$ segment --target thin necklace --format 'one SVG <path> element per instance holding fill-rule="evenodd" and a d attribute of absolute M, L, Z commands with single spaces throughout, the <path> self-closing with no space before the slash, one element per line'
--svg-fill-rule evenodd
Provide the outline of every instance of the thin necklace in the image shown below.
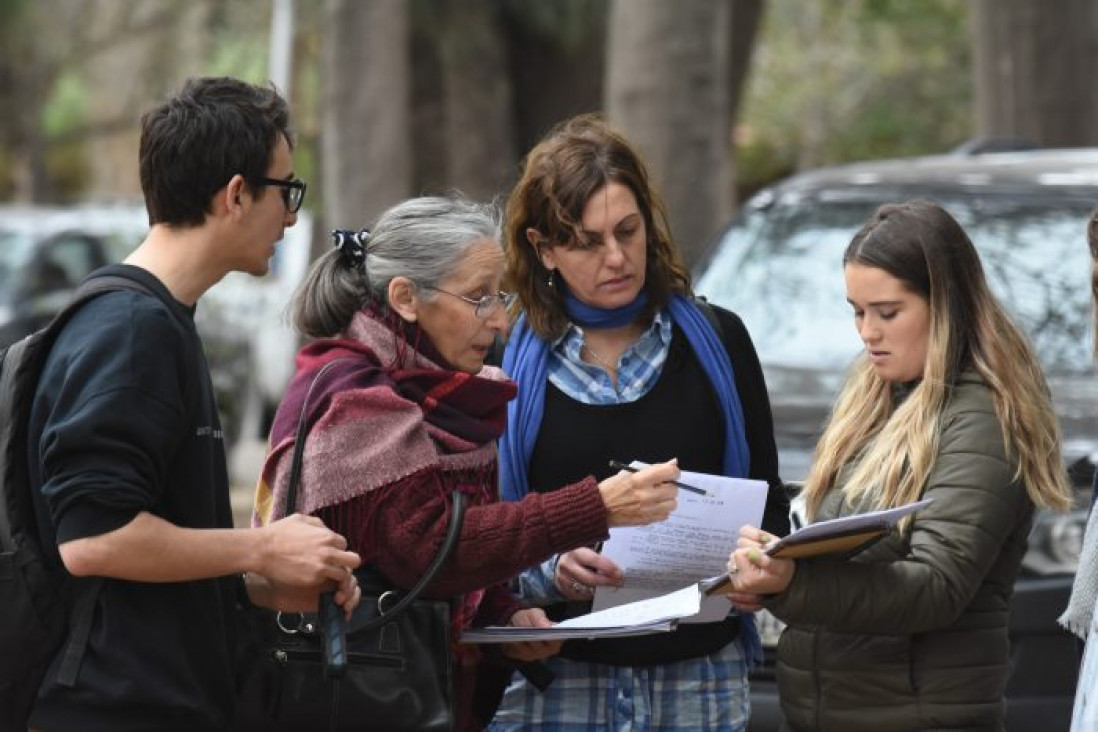
<path fill-rule="evenodd" d="M 584 342 L 582 346 L 597 364 L 601 365 L 611 375 L 615 374 L 617 371 L 616 367 L 612 366 L 599 356 L 597 352 Z"/>

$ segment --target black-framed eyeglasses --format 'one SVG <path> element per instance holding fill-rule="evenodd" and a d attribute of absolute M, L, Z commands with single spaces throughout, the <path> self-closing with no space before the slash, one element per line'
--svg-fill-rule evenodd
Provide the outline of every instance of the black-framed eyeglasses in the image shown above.
<path fill-rule="evenodd" d="M 252 182 L 258 185 L 271 186 L 276 186 L 280 188 L 283 199 L 287 209 L 291 213 L 297 213 L 300 209 L 304 201 L 306 190 L 306 183 L 299 179 L 287 180 L 273 179 L 264 177 L 256 179 Z"/>
<path fill-rule="evenodd" d="M 479 298 L 473 298 L 457 294 L 435 287 L 423 287 L 426 289 L 448 295 L 475 306 L 474 314 L 479 319 L 486 319 L 490 317 L 501 307 L 509 307 L 514 301 L 515 297 L 513 293 L 502 292 L 485 295 Z"/>

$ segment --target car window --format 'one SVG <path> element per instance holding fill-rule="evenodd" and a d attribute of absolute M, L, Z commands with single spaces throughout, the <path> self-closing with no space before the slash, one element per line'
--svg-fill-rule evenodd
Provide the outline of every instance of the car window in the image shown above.
<path fill-rule="evenodd" d="M 748 327 L 764 364 L 803 369 L 844 369 L 862 348 L 853 325 L 852 312 L 845 299 L 845 285 L 841 265 L 843 251 L 858 228 L 882 201 L 802 199 L 776 203 L 764 208 L 748 208 L 724 238 L 697 286 L 700 294 L 739 313 Z M 1084 373 L 1090 369 L 1089 282 L 1090 266 L 1084 231 L 1091 204 L 1079 201 L 1007 200 L 957 197 L 938 200 L 963 225 L 979 251 L 992 289 L 1028 333 L 1046 369 L 1062 373 Z"/>
<path fill-rule="evenodd" d="M 1046 204 L 1021 204 L 1007 207 L 983 205 L 958 212 L 957 216 L 979 250 L 991 287 L 1029 335 L 1046 370 L 1058 372 L 1083 372 L 1090 369 L 1092 346 L 1090 320 L 1090 262 L 1085 236 L 1089 208 L 1050 207 Z"/>
<path fill-rule="evenodd" d="M 698 291 L 719 305 L 735 311 L 745 321 L 764 364 L 807 369 L 835 370 L 844 368 L 861 348 L 845 298 L 845 286 L 840 265 L 843 250 L 873 205 L 842 204 L 812 205 L 780 203 L 766 209 L 750 211 L 728 232 L 710 266 L 698 281 Z"/>
<path fill-rule="evenodd" d="M 90 272 L 105 263 L 102 248 L 93 240 L 86 237 L 74 235 L 61 235 L 53 240 L 44 248 L 38 269 L 39 286 L 35 289 L 41 292 L 47 292 L 73 288 Z"/>
<path fill-rule="evenodd" d="M 30 237 L 18 232 L 0 230 L 0 301 L 7 301 L 11 299 L 12 291 L 18 283 L 18 270 L 23 267 L 29 258 L 33 248 L 33 242 Z"/>

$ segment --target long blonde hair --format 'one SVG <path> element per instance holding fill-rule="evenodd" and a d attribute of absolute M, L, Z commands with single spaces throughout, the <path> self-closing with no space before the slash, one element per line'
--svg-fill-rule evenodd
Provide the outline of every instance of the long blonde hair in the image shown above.
<path fill-rule="evenodd" d="M 988 288 L 978 254 L 960 225 L 940 206 L 923 200 L 881 207 L 856 234 L 844 254 L 843 266 L 854 263 L 884 270 L 928 302 L 930 314 L 927 357 L 923 377 L 902 401 L 897 398 L 897 387 L 881 379 L 865 353 L 854 363 L 815 451 L 815 460 L 804 487 L 809 518 L 814 518 L 826 494 L 844 473 L 844 491 L 848 499 L 867 508 L 890 508 L 919 499 L 938 454 L 943 410 L 963 370 L 975 370 L 992 391 L 1008 457 L 1016 463 L 1015 479 L 1023 483 L 1031 500 L 1038 505 L 1064 511 L 1071 506 L 1071 491 L 1061 458 L 1060 433 L 1047 384 L 1030 344 Z"/>

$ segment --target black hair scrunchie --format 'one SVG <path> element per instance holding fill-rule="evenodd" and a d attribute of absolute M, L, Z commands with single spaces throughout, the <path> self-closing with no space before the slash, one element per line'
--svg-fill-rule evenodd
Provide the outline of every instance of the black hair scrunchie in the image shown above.
<path fill-rule="evenodd" d="M 333 247 L 339 251 L 342 263 L 349 268 L 361 268 L 365 266 L 366 246 L 370 233 L 365 227 L 358 231 L 340 230 L 334 230 L 330 232 L 333 239 Z"/>

